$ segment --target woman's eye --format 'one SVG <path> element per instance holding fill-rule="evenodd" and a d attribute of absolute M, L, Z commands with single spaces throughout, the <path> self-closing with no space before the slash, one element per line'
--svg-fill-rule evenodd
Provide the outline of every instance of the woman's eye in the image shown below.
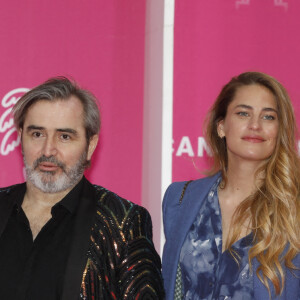
<path fill-rule="evenodd" d="M 237 112 L 237 115 L 244 117 L 245 117 L 249 116 L 248 112 L 242 111 L 241 112 Z"/>
<path fill-rule="evenodd" d="M 263 119 L 268 120 L 275 120 L 275 117 L 272 115 L 265 115 L 263 118 Z"/>

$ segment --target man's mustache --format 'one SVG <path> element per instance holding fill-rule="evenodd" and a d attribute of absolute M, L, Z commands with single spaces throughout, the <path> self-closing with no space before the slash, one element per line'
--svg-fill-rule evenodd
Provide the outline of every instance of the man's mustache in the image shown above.
<path fill-rule="evenodd" d="M 35 169 L 39 166 L 38 165 L 44 162 L 47 162 L 52 163 L 59 167 L 64 171 L 65 171 L 65 164 L 56 159 L 54 156 L 47 157 L 44 155 L 38 158 L 38 159 L 34 161 L 33 165 L 33 169 Z"/>

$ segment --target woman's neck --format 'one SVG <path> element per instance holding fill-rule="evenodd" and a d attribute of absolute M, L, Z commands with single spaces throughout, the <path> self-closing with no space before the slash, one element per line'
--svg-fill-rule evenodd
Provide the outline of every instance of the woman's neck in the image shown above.
<path fill-rule="evenodd" d="M 221 182 L 218 192 L 219 202 L 221 211 L 222 219 L 222 252 L 226 249 L 227 242 L 230 237 L 229 236 L 232 224 L 234 213 L 239 205 L 256 190 L 256 188 L 258 181 L 256 177 L 256 172 L 261 165 L 262 164 L 252 163 L 247 161 L 245 162 L 234 161 L 234 162 L 228 164 L 227 177 L 227 183 L 223 188 Z M 247 218 L 243 221 L 243 225 L 239 229 L 239 238 L 246 236 L 250 231 L 249 223 L 251 219 Z"/>
<path fill-rule="evenodd" d="M 247 161 L 245 162 L 233 162 L 228 164 L 227 175 L 227 183 L 223 190 L 231 194 L 240 195 L 239 199 L 243 200 L 256 190 L 257 185 L 259 180 L 256 176 L 256 172 L 261 165 L 256 162 Z"/>

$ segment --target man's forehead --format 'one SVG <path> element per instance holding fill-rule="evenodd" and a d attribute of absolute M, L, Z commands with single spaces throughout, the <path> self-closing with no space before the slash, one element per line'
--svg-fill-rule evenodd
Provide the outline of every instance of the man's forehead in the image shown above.
<path fill-rule="evenodd" d="M 81 102 L 78 98 L 78 97 L 71 95 L 70 97 L 66 98 L 60 98 L 48 99 L 44 99 L 42 98 L 35 101 L 29 106 L 28 110 L 29 110 L 36 106 L 46 105 L 53 106 L 60 104 L 67 107 L 70 107 L 74 105 L 81 106 L 83 109 L 83 106 Z"/>
<path fill-rule="evenodd" d="M 84 113 L 83 106 L 80 101 L 80 100 L 75 97 L 70 97 L 69 99 L 65 99 L 45 100 L 43 99 L 36 102 L 29 107 L 26 113 L 24 120 L 24 125 L 28 126 L 29 125 L 49 127 L 58 128 L 69 128 L 81 126 L 84 126 Z"/>

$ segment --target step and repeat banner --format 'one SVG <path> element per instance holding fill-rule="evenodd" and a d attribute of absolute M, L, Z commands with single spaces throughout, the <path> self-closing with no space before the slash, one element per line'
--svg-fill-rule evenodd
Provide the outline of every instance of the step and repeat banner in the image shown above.
<path fill-rule="evenodd" d="M 107 1 L 93 0 L 84 3 L 79 0 L 57 1 L 21 1 L 14 0 L 3 3 L 0 13 L 0 62 L 1 68 L 0 103 L 0 187 L 24 181 L 20 141 L 14 128 L 10 113 L 13 105 L 24 92 L 53 76 L 61 75 L 73 78 L 83 87 L 93 92 L 99 100 L 102 116 L 102 128 L 99 144 L 92 161 L 92 167 L 87 173 L 87 177 L 93 182 L 104 186 L 137 203 L 141 203 L 142 161 L 142 126 L 144 83 L 144 57 L 146 0 Z M 283 83 L 290 95 L 299 121 L 300 105 L 299 75 L 300 57 L 300 17 L 300 1 L 294 0 L 175 0 L 174 55 L 174 102 L 173 181 L 186 180 L 203 176 L 210 153 L 203 135 L 203 124 L 206 114 L 222 88 L 233 76 L 245 71 L 260 71 L 270 74 Z"/>
<path fill-rule="evenodd" d="M 93 0 L 86 2 L 75 0 L 61 1 L 57 0 L 47 1 L 36 0 L 24 1 L 13 0 L 2 2 L 0 14 L 0 64 L 1 68 L 0 79 L 0 186 L 6 186 L 24 181 L 23 166 L 20 143 L 10 114 L 13 106 L 23 93 L 51 77 L 60 75 L 73 78 L 83 87 L 94 93 L 99 100 L 102 117 L 102 126 L 99 144 L 92 160 L 92 167 L 86 174 L 93 183 L 100 184 L 137 203 L 141 202 L 142 125 L 143 99 L 145 9 L 145 1 L 128 0 L 124 1 L 103 1 Z"/>
<path fill-rule="evenodd" d="M 203 172 L 209 167 L 208 163 L 210 153 L 203 135 L 203 123 L 208 111 L 224 85 L 234 76 L 246 71 L 259 71 L 267 73 L 279 80 L 286 88 L 291 96 L 299 126 L 300 122 L 300 78 L 299 74 L 300 58 L 300 37 L 299 33 L 300 25 L 300 1 L 296 0 L 193 0 L 185 1 L 177 0 L 175 4 L 174 61 L 174 86 L 173 181 L 178 181 L 199 178 L 204 176 Z"/>

